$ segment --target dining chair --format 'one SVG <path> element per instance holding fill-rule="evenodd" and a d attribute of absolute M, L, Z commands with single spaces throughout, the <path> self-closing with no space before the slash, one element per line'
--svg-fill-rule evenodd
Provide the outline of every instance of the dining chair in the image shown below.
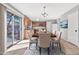
<path fill-rule="evenodd" d="M 38 41 L 39 51 L 41 55 L 41 48 L 47 48 L 48 50 L 48 55 L 50 51 L 49 52 L 50 42 L 51 37 L 50 39 L 51 34 L 49 33 L 39 33 L 39 37 Z"/>
<path fill-rule="evenodd" d="M 52 34 L 56 34 L 56 31 L 53 31 Z"/>
<path fill-rule="evenodd" d="M 29 48 L 30 50 L 31 45 L 35 43 L 36 45 L 36 50 L 37 48 L 37 44 L 38 40 L 37 42 L 38 38 L 37 37 L 33 37 L 31 36 L 35 33 L 30 32 L 29 37 Z"/>
<path fill-rule="evenodd" d="M 52 45 L 54 46 L 54 44 L 58 45 L 56 46 L 60 48 L 61 51 L 61 48 L 60 44 L 61 36 L 62 32 L 57 31 L 56 33 L 56 37 L 53 37 L 51 40 Z"/>

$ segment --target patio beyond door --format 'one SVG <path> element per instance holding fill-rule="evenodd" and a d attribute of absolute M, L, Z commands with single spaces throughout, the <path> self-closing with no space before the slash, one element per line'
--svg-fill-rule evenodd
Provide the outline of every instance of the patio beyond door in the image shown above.
<path fill-rule="evenodd" d="M 9 47 L 14 44 L 20 41 L 21 39 L 21 32 L 22 34 L 21 27 L 21 20 L 22 18 L 9 12 L 7 12 L 7 47 Z"/>
<path fill-rule="evenodd" d="M 16 16 L 14 16 L 14 41 L 15 43 L 19 41 L 20 39 L 20 31 L 21 27 L 20 29 L 21 24 L 20 26 L 21 21 L 20 23 L 20 17 Z"/>

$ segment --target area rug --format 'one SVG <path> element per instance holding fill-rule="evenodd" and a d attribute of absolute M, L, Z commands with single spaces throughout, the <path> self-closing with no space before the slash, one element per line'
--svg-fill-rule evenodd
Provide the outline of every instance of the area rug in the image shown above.
<path fill-rule="evenodd" d="M 39 51 L 39 47 L 38 46 L 36 50 L 36 45 L 34 44 L 32 44 L 29 50 L 29 46 L 27 49 L 24 54 L 25 55 L 40 55 Z M 57 46 L 54 46 L 52 49 L 50 46 L 50 55 L 63 55 L 64 53 L 62 51 L 61 52 Z M 42 49 L 41 51 L 41 55 L 48 55 L 48 50 L 46 49 Z"/>

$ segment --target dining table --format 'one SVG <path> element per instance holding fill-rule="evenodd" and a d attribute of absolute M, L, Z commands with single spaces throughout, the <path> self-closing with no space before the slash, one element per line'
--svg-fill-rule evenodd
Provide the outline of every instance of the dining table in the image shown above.
<path fill-rule="evenodd" d="M 39 37 L 39 33 L 35 33 L 31 36 L 34 37 Z M 51 33 L 51 36 L 49 37 L 56 37 L 56 34 Z"/>

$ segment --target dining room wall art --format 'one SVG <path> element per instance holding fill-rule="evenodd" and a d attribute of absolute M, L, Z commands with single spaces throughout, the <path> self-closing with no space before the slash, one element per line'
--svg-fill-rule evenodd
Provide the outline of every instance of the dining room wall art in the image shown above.
<path fill-rule="evenodd" d="M 68 28 L 68 20 L 63 20 L 59 22 L 59 26 L 62 28 Z"/>

